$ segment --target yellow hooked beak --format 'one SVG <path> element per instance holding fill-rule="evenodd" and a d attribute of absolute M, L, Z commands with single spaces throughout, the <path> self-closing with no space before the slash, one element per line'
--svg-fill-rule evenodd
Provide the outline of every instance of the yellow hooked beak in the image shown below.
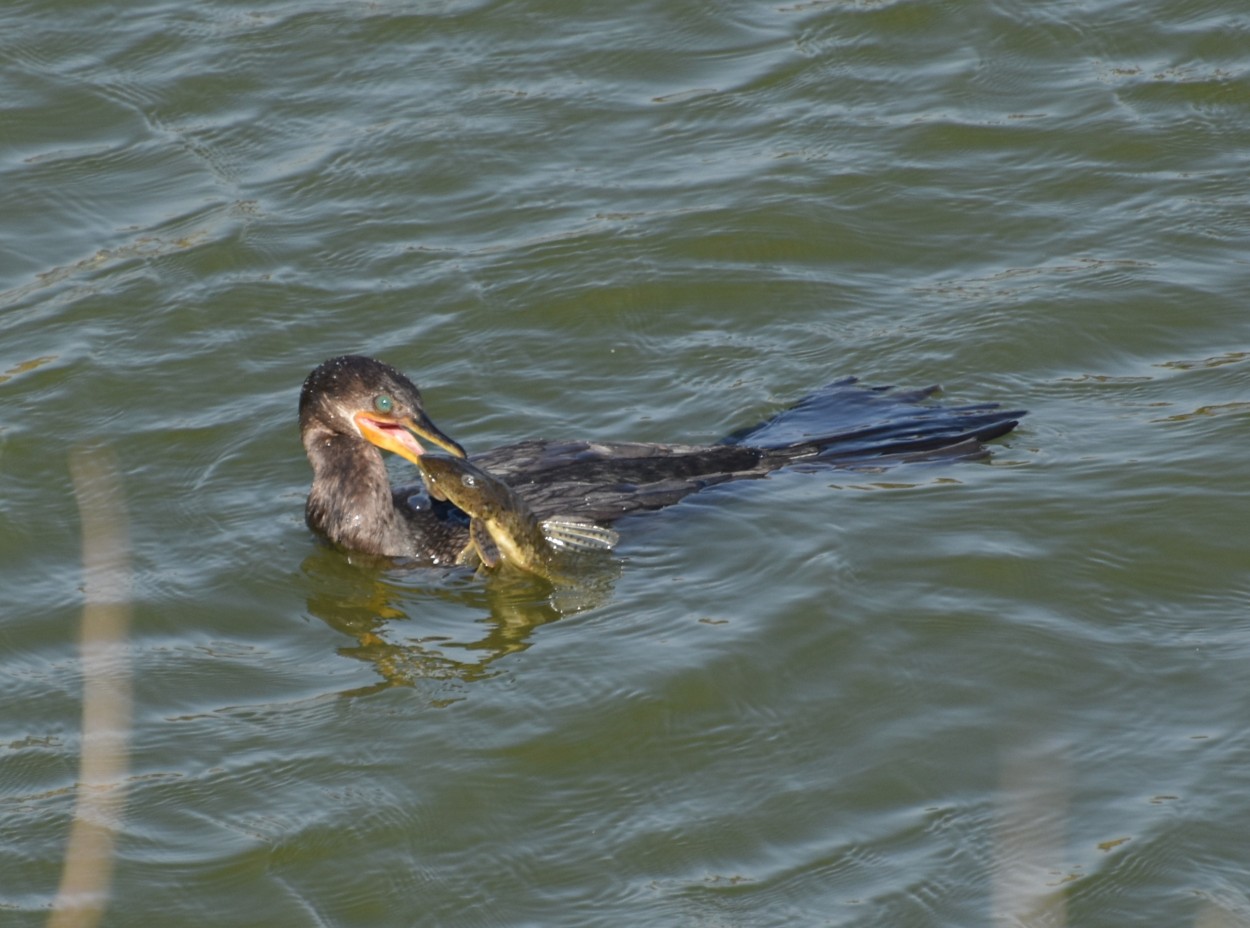
<path fill-rule="evenodd" d="M 366 439 L 380 448 L 395 453 L 415 464 L 419 464 L 419 457 L 426 451 L 417 439 L 423 439 L 442 448 L 457 457 L 463 458 L 467 456 L 463 448 L 444 434 L 421 412 L 416 417 L 408 415 L 390 417 L 362 411 L 354 414 L 353 419 L 360 432 Z"/>

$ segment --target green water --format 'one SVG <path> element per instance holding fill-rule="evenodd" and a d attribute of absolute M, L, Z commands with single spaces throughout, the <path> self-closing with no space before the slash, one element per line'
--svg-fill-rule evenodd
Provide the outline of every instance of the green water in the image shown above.
<path fill-rule="evenodd" d="M 1250 570 L 1246 448 L 1250 430 L 1250 14 L 1232 0 L 1189 2 L 440 3 L 8 4 L 0 18 L 0 693 L 0 924 L 47 924 L 75 811 L 84 682 L 78 640 L 86 582 L 69 455 L 99 443 L 115 454 L 128 517 L 131 717 L 106 926 L 1216 926 L 1250 926 Z M 346 351 L 382 356 L 421 383 L 433 420 L 472 450 L 533 436 L 709 442 L 840 376 L 913 386 L 942 382 L 948 402 L 1000 401 L 1031 413 L 990 462 L 793 473 L 708 490 L 665 512 L 624 520 L 615 574 L 580 598 L 453 574 L 379 569 L 317 546 L 301 522 L 309 474 L 294 422 L 299 384 L 315 363 Z"/>

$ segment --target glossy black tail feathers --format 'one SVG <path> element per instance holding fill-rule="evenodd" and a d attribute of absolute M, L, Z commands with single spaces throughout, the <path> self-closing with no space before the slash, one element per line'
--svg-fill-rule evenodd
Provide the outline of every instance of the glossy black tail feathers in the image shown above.
<path fill-rule="evenodd" d="M 792 461 L 809 461 L 830 464 L 850 464 L 876 458 L 941 459 L 985 456 L 986 451 L 980 444 L 1002 436 L 1014 429 L 1025 412 L 1021 410 L 1004 410 L 994 403 L 948 406 L 931 400 L 940 391 L 937 386 L 904 391 L 886 387 L 865 388 L 849 377 L 826 386 L 760 424 L 731 434 L 721 443 L 754 447 L 779 454 Z"/>

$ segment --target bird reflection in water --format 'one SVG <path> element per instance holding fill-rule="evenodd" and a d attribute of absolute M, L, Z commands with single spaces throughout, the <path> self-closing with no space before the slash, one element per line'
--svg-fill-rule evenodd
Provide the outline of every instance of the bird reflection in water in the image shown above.
<path fill-rule="evenodd" d="M 347 558 L 324 545 L 308 556 L 302 564 L 309 591 L 308 612 L 354 642 L 337 649 L 341 655 L 371 664 L 381 680 L 342 692 L 342 696 L 368 695 L 392 687 L 447 683 L 447 692 L 433 698 L 435 705 L 447 705 L 460 698 L 455 685 L 485 679 L 499 672 L 492 666 L 501 658 L 527 650 L 535 628 L 606 603 L 620 571 L 619 561 L 601 558 L 571 586 L 555 586 L 541 577 L 518 571 L 504 571 L 477 577 L 467 568 L 410 570 L 387 558 L 351 555 Z M 433 627 L 443 603 L 456 618 L 445 626 Z M 462 617 L 465 611 L 482 617 L 469 624 Z"/>

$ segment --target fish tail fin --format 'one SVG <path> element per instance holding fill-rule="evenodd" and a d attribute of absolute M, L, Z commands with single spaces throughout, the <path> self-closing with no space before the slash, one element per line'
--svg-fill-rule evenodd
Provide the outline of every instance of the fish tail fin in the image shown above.
<path fill-rule="evenodd" d="M 618 532 L 599 526 L 592 522 L 571 517 L 556 517 L 542 521 L 541 525 L 544 536 L 556 549 L 585 552 L 611 550 L 619 540 Z"/>

